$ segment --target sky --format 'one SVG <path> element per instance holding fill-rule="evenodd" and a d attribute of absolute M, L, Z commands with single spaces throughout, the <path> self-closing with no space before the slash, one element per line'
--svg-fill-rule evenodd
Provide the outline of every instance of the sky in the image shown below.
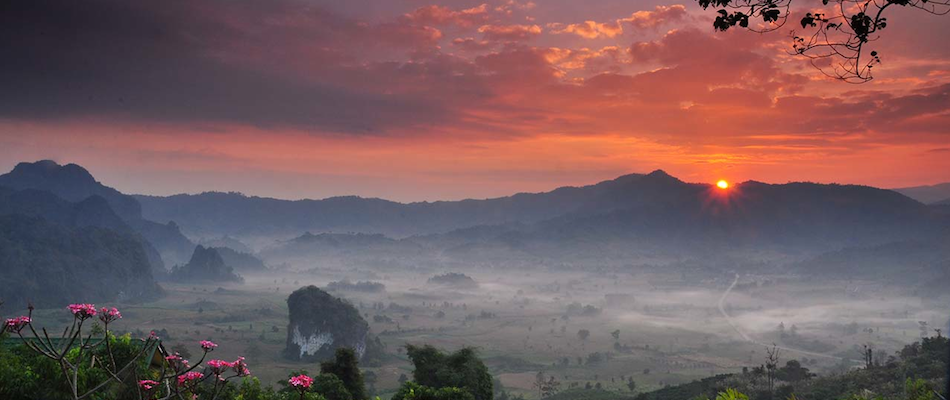
<path fill-rule="evenodd" d="M 873 45 L 883 60 L 870 84 L 854 85 L 828 79 L 803 59 L 789 54 L 796 15 L 822 7 L 819 0 L 794 0 L 789 24 L 763 35 L 742 30 L 712 31 L 713 12 L 688 1 L 577 0 L 173 0 L 158 2 L 103 1 L 71 2 L 41 0 L 0 4 L 0 171 L 10 170 L 17 162 L 48 159 L 85 166 L 101 181 L 124 192 L 163 195 L 215 190 L 291 199 L 352 195 L 410 201 L 495 197 L 583 184 L 660 169 L 689 182 L 739 181 L 853 183 L 884 187 L 903 187 L 950 181 L 950 48 L 950 18 L 897 8 L 888 17 L 888 27 Z"/>

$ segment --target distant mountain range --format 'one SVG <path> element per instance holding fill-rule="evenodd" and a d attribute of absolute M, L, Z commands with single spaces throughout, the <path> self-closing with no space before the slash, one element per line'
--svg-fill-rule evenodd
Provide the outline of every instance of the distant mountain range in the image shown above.
<path fill-rule="evenodd" d="M 148 218 L 183 221 L 182 229 L 197 235 L 251 237 L 293 237 L 303 232 L 325 232 L 321 235 L 302 236 L 269 249 L 264 255 L 275 256 L 279 248 L 296 257 L 330 252 L 335 253 L 355 241 L 325 235 L 329 232 L 380 234 L 447 254 L 470 255 L 490 251 L 497 255 L 577 253 L 578 249 L 597 251 L 635 250 L 642 252 L 675 248 L 683 245 L 732 248 L 740 246 L 793 251 L 824 251 L 849 246 L 875 245 L 892 241 L 927 238 L 946 234 L 947 214 L 894 191 L 854 185 L 795 183 L 775 185 L 750 181 L 722 190 L 707 184 L 685 183 L 660 170 L 647 174 L 632 174 L 589 186 L 560 188 L 546 193 L 520 194 L 495 199 L 408 203 L 353 197 L 292 201 L 246 196 L 235 193 L 210 193 L 164 197 L 137 196 Z M 377 238 L 376 245 L 391 247 L 395 245 Z M 399 249 L 413 248 L 404 244 Z"/>
<path fill-rule="evenodd" d="M 711 185 L 684 182 L 660 170 L 645 174 L 632 174 L 584 187 L 565 187 L 542 193 L 523 193 L 495 199 L 407 203 L 352 197 L 292 201 L 213 192 L 195 195 L 155 196 L 128 196 L 98 182 L 84 169 L 73 164 L 62 166 L 50 161 L 21 164 L 0 178 L 0 185 L 26 196 L 29 190 L 47 192 L 72 202 L 83 211 L 47 213 L 47 218 L 82 225 L 83 218 L 93 218 L 98 226 L 124 232 L 131 230 L 159 252 L 166 266 L 186 264 L 196 246 L 182 232 L 215 248 L 236 269 L 251 271 L 263 268 L 256 255 L 271 265 L 320 257 L 347 258 L 461 260 L 468 262 L 526 260 L 601 263 L 627 263 L 635 257 L 656 258 L 709 257 L 735 250 L 751 253 L 779 253 L 803 259 L 829 251 L 910 241 L 933 241 L 947 239 L 950 216 L 946 206 L 927 205 L 895 191 L 855 185 L 796 183 L 772 185 L 749 180 L 724 190 Z M 258 244 L 259 253 L 252 255 L 245 243 Z M 20 201 L 40 208 L 44 201 Z M 123 210 L 110 215 L 104 209 Z"/>
<path fill-rule="evenodd" d="M 896 191 L 926 204 L 950 204 L 950 182 L 940 183 L 940 184 L 911 187 L 893 189 Z"/>

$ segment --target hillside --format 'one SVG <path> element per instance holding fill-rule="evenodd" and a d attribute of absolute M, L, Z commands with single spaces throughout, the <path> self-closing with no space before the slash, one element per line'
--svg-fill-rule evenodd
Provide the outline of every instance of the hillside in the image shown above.
<path fill-rule="evenodd" d="M 12 189 L 0 186 L 0 215 L 17 215 L 41 218 L 54 225 L 70 228 L 78 228 L 93 227 L 105 229 L 127 237 L 132 240 L 139 242 L 144 251 L 153 272 L 158 277 L 164 274 L 166 269 L 161 257 L 156 249 L 146 240 L 129 226 L 117 215 L 113 211 L 108 203 L 101 197 L 96 195 L 77 202 L 69 202 L 47 191 L 31 189 L 17 191 Z"/>
<path fill-rule="evenodd" d="M 926 204 L 934 204 L 946 200 L 950 200 L 950 182 L 946 182 L 933 185 L 928 185 L 912 187 L 900 188 L 894 190 L 907 196 Z"/>
<path fill-rule="evenodd" d="M 111 209 L 130 227 L 141 235 L 158 250 L 167 265 L 183 262 L 187 259 L 195 245 L 183 235 L 174 223 L 161 224 L 142 218 L 142 208 L 137 200 L 99 182 L 85 169 L 75 164 L 60 165 L 53 161 L 44 160 L 32 163 L 24 162 L 20 163 L 9 173 L 0 175 L 0 185 L 17 190 L 35 189 L 49 192 L 68 201 L 79 202 L 93 196 L 97 196 L 105 200 Z"/>
<path fill-rule="evenodd" d="M 880 396 L 887 399 L 907 398 L 906 385 L 909 380 L 923 389 L 925 394 L 932 394 L 933 389 L 942 390 L 946 384 L 950 349 L 947 338 L 938 336 L 923 339 L 919 342 L 908 345 L 894 355 L 878 355 L 871 367 L 852 370 L 833 375 L 813 377 L 796 361 L 789 360 L 782 363 L 776 371 L 777 381 L 775 388 L 776 398 L 788 398 L 791 394 L 800 399 L 847 399 L 852 395 L 871 394 L 863 398 L 876 398 Z M 636 396 L 636 400 L 672 400 L 716 398 L 716 394 L 730 388 L 737 389 L 755 400 L 770 398 L 767 390 L 765 371 L 757 367 L 740 374 L 719 375 L 682 385 L 674 386 Z M 911 397 L 916 398 L 935 398 L 931 397 Z"/>
<path fill-rule="evenodd" d="M 111 230 L 90 226 L 68 227 L 51 223 L 41 217 L 11 214 L 0 216 L 0 263 L 3 267 L 3 272 L 0 276 L 0 296 L 11 309 L 23 309 L 30 302 L 39 307 L 61 307 L 70 303 L 91 301 L 143 301 L 153 299 L 161 295 L 162 291 L 153 278 L 147 256 L 140 242 L 129 235 L 123 235 Z"/>

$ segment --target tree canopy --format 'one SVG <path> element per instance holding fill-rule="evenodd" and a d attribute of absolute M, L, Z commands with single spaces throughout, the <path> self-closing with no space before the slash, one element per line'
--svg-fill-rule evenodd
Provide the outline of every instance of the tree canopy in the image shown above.
<path fill-rule="evenodd" d="M 928 14 L 943 15 L 950 13 L 950 0 L 821 0 L 820 11 L 813 9 L 818 4 L 805 4 L 804 9 L 812 10 L 804 12 L 799 21 L 801 32 L 792 31 L 792 45 L 789 53 L 808 58 L 815 67 L 827 76 L 851 83 L 862 83 L 872 80 L 872 68 L 882 62 L 879 53 L 869 46 L 880 37 L 881 31 L 888 26 L 885 10 L 901 7 L 917 9 Z M 757 32 L 767 32 L 782 28 L 791 16 L 793 0 L 695 0 L 703 9 L 718 8 L 713 28 L 722 32 L 737 26 Z"/>

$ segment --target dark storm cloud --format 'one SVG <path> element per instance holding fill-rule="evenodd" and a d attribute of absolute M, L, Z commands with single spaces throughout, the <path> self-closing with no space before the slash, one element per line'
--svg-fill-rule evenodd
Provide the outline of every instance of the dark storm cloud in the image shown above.
<path fill-rule="evenodd" d="M 418 96 L 400 95 L 337 84 L 336 77 L 342 75 L 356 80 L 362 72 L 359 66 L 346 66 L 345 46 L 424 48 L 440 35 L 435 29 L 401 23 L 370 25 L 337 17 L 317 7 L 287 1 L 229 2 L 213 0 L 191 1 L 132 2 L 103 0 L 79 1 L 4 1 L 0 8 L 0 118 L 30 120 L 99 117 L 176 123 L 210 121 L 360 133 L 434 122 L 446 117 L 445 109 Z"/>

